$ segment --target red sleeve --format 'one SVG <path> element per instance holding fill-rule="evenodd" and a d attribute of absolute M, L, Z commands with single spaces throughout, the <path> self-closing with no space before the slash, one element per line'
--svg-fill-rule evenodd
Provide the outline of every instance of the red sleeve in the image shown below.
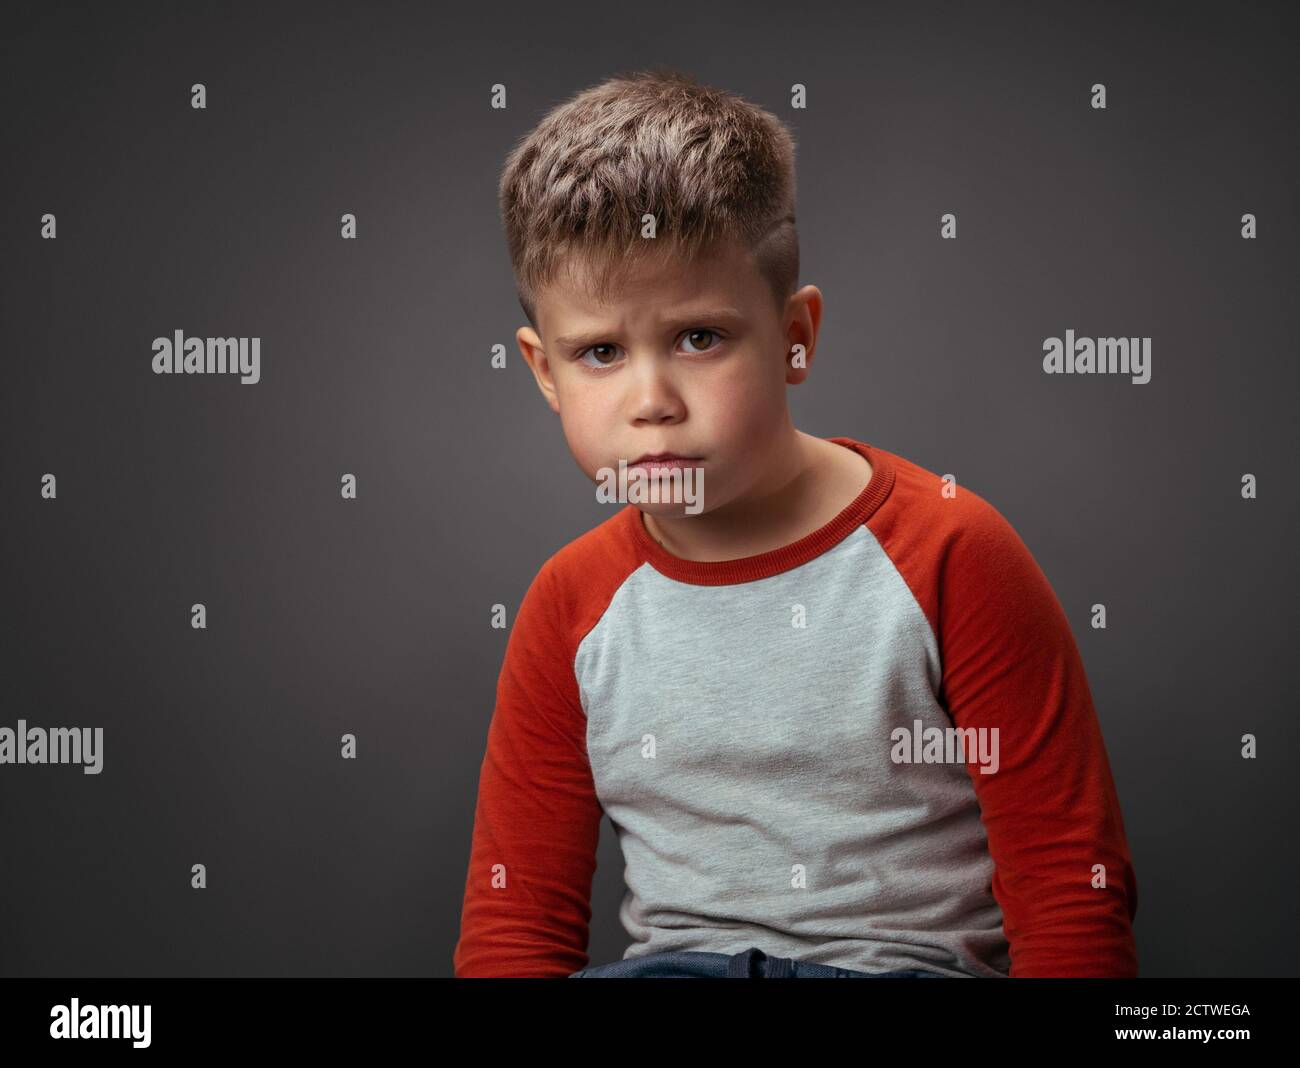
<path fill-rule="evenodd" d="M 459 941 L 453 956 L 456 977 L 563 977 L 586 966 L 591 891 L 602 810 L 595 794 L 586 748 L 586 722 L 573 671 L 572 636 L 562 624 L 549 560 L 528 588 L 509 636 L 481 769 Z"/>
<path fill-rule="evenodd" d="M 943 540 L 936 614 L 942 669 L 941 699 L 957 727 L 999 727 L 1000 769 L 983 775 L 977 763 L 969 763 L 995 867 L 992 890 L 1003 911 L 1013 977 L 1136 977 L 1137 959 L 1131 923 L 1137 908 L 1137 889 L 1118 799 L 1081 659 L 1067 619 L 1045 575 L 1011 525 L 989 504 L 972 494 L 963 507 L 950 499 L 934 507 L 960 506 L 963 519 Z M 1094 865 L 1105 865 L 1105 889 L 1094 887 Z"/>

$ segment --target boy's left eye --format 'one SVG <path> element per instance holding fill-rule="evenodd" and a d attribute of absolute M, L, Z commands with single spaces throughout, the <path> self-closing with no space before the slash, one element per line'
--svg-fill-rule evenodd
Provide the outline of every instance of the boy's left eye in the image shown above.
<path fill-rule="evenodd" d="M 701 328 L 690 331 L 684 336 L 685 340 L 689 341 L 701 335 L 719 338 L 718 332 L 705 328 Z M 711 347 L 711 345 L 706 345 L 705 348 Z"/>

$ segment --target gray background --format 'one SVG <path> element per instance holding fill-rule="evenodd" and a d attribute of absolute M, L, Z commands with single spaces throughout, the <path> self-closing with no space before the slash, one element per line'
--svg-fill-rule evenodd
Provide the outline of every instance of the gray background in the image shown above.
<path fill-rule="evenodd" d="M 1011 520 L 1055 587 L 1079 640 L 1114 769 L 1139 883 L 1137 935 L 1143 975 L 1277 975 L 1297 972 L 1294 694 L 1296 471 L 1297 21 L 1286 5 L 687 4 L 613 10 L 607 3 L 479 5 L 467 14 L 429 4 L 7 6 L 3 54 L 2 342 L 2 726 L 103 726 L 106 768 L 96 777 L 69 766 L 0 766 L 0 968 L 7 975 L 448 975 L 459 923 L 479 766 L 507 633 L 488 626 L 493 602 L 513 610 L 546 557 L 609 515 L 579 471 L 512 341 L 521 320 L 495 206 L 504 154 L 552 105 L 613 72 L 666 63 L 743 94 L 787 120 L 797 139 L 802 276 L 827 296 L 814 374 L 790 396 L 796 425 L 811 434 L 855 436 L 958 479 Z M 1152 381 L 1042 374 L 1041 341 L 1065 332 L 1153 337 Z M 151 373 L 152 338 L 180 329 L 195 335 L 262 337 L 262 381 Z M 621 957 L 621 857 L 605 822 L 593 904 L 592 961 Z M 941 213 L 958 214 L 958 241 L 937 238 Z M 342 212 L 359 215 L 359 240 L 337 237 Z M 343 471 L 359 475 L 359 500 L 339 499 Z M 359 760 L 338 757 L 344 731 L 359 734 Z M 1259 477 L 1259 500 L 1240 500 L 1241 473 Z M 58 240 L 39 239 L 42 213 L 58 214 Z M 488 108 L 492 83 L 508 85 L 508 110 Z M 1240 239 L 1241 213 L 1258 215 L 1259 239 Z M 788 107 L 793 82 L 808 85 L 808 110 Z M 58 475 L 58 501 L 39 498 L 43 473 Z M 1093 602 L 1108 605 L 1108 630 L 1088 626 Z M 1108 109 L 1089 108 L 1089 86 L 1107 84 Z M 208 605 L 209 629 L 190 629 L 193 602 Z M 188 106 L 194 81 L 208 86 L 207 111 Z M 193 863 L 208 865 L 208 890 L 189 888 Z M 488 368 L 494 343 L 511 351 L 505 372 Z M 1239 757 L 1244 732 L 1259 736 L 1258 760 Z"/>

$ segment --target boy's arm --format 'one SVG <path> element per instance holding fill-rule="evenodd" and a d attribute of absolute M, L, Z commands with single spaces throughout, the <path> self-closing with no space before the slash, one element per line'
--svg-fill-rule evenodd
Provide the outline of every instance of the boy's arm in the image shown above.
<path fill-rule="evenodd" d="M 996 869 L 991 888 L 1002 909 L 1011 958 L 1010 977 L 1092 976 L 1123 977 L 1137 975 L 1137 958 L 1131 923 L 1137 908 L 1137 888 L 1117 795 L 1082 662 L 1066 617 L 1046 577 L 1011 525 L 983 500 L 945 545 L 938 610 L 944 703 L 957 727 L 998 727 L 1000 768 L 986 775 L 967 757 Z M 1105 865 L 1105 888 L 1094 887 L 1094 865 Z"/>
<path fill-rule="evenodd" d="M 480 777 L 460 933 L 453 960 L 456 977 L 563 977 L 586 966 L 591 891 L 602 810 L 596 797 L 585 744 L 586 722 L 573 672 L 569 638 L 560 622 L 549 561 L 527 590 L 508 640 Z"/>

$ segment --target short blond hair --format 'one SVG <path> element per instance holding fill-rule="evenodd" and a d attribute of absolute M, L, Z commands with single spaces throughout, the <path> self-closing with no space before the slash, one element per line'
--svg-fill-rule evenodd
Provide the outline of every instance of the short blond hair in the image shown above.
<path fill-rule="evenodd" d="M 520 303 L 535 330 L 537 294 L 566 266 L 572 272 L 580 261 L 588 284 L 602 300 L 623 267 L 644 259 L 693 257 L 734 241 L 750 251 L 779 308 L 798 285 L 799 253 L 795 217 L 795 141 L 789 129 L 775 116 L 731 92 L 705 86 L 686 74 L 662 68 L 610 77 L 551 110 L 510 152 L 499 183 L 499 204 Z M 641 237 L 643 213 L 655 215 L 656 239 Z"/>

